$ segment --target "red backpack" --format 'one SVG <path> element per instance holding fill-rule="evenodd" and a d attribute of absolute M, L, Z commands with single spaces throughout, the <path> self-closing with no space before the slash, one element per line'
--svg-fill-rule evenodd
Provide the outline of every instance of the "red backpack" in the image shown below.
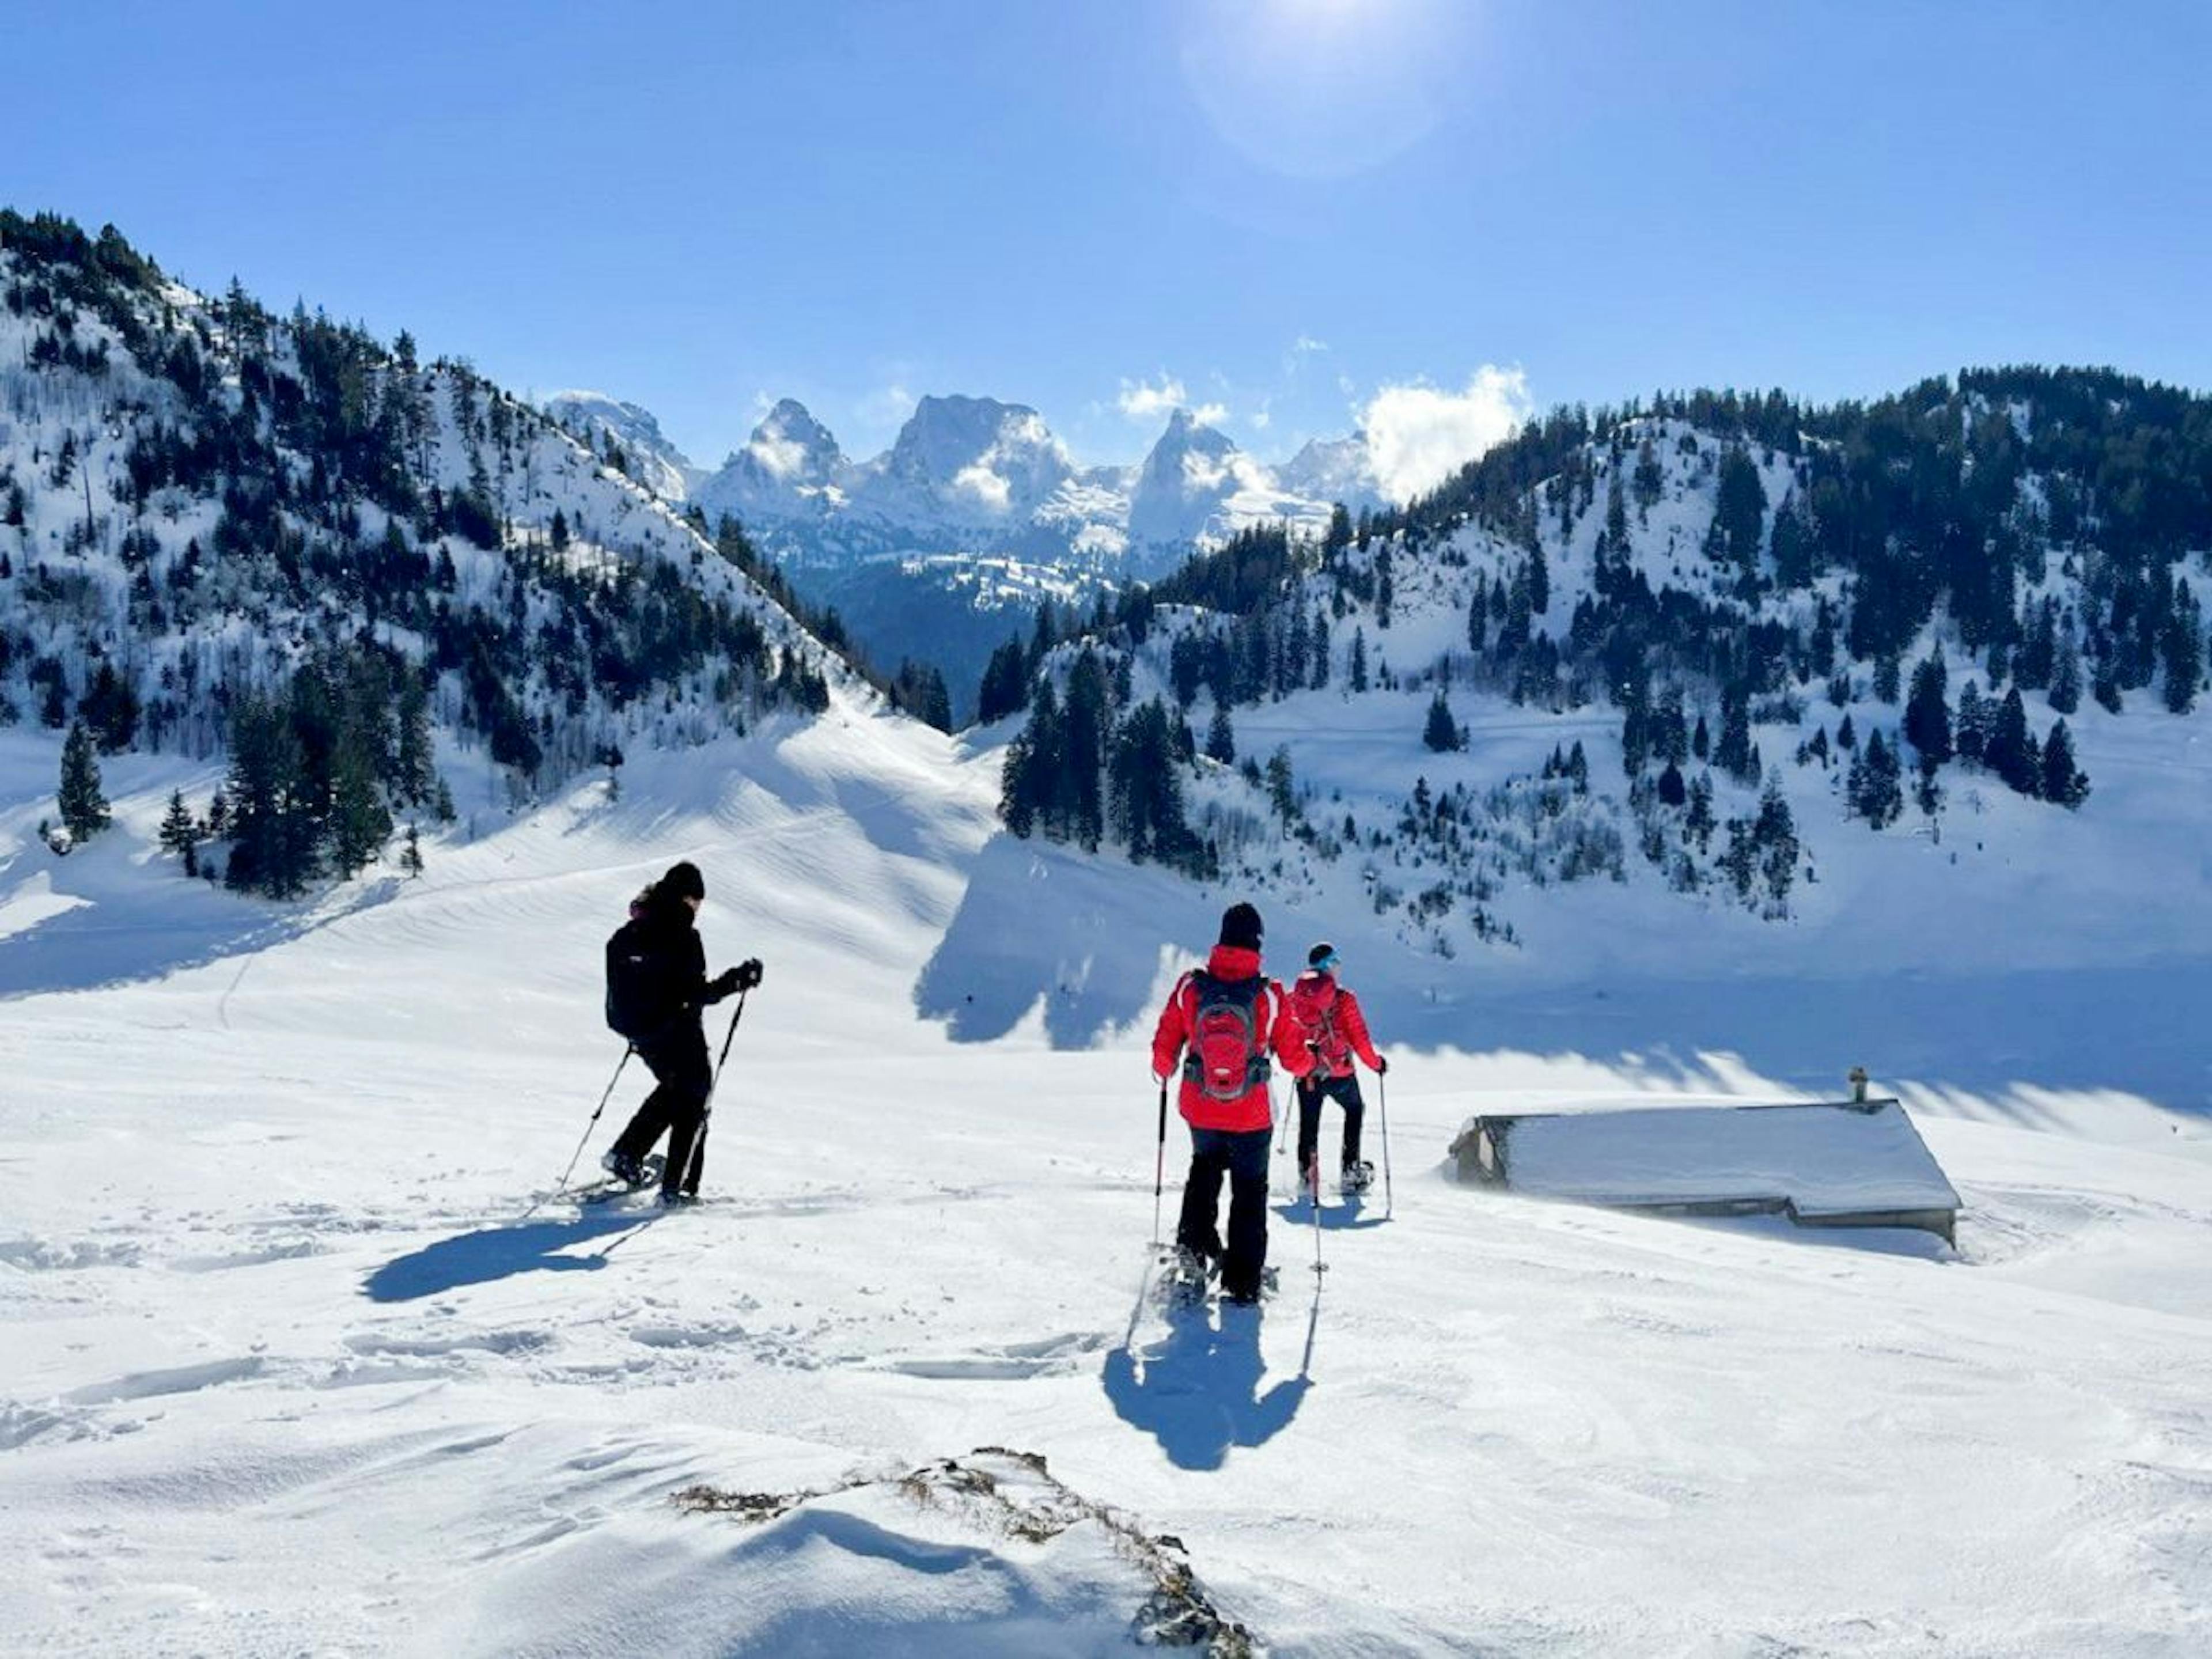
<path fill-rule="evenodd" d="M 1316 1048 L 1325 1072 L 1317 1075 L 1340 1075 L 1350 1069 L 1351 1047 L 1334 1024 L 1338 988 L 1332 975 L 1306 975 L 1297 979 L 1290 994 L 1291 1013 L 1304 1036 Z"/>
<path fill-rule="evenodd" d="M 1258 1010 L 1267 994 L 1267 982 L 1262 976 L 1229 981 L 1197 969 L 1188 976 L 1194 994 L 1188 1050 L 1184 1064 L 1184 1077 L 1208 1099 L 1225 1103 L 1237 1101 L 1255 1088 L 1267 1085 L 1273 1072 L 1259 1033 Z"/>

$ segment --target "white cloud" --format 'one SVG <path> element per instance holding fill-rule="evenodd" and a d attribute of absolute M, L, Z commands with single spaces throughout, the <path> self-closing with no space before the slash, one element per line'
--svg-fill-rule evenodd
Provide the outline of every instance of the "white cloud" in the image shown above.
<path fill-rule="evenodd" d="M 1194 421 L 1200 425 L 1218 426 L 1229 419 L 1229 410 L 1226 405 L 1218 401 L 1199 405 L 1189 411 Z"/>
<path fill-rule="evenodd" d="M 979 462 L 961 469 L 953 480 L 954 486 L 974 497 L 984 507 L 995 513 L 1005 514 L 1011 506 L 1011 488 L 1007 480 Z"/>
<path fill-rule="evenodd" d="M 1471 377 L 1464 391 L 1455 392 L 1419 383 L 1385 386 L 1355 412 L 1367 444 L 1370 465 L 1384 495 L 1401 502 L 1436 487 L 1462 465 L 1510 435 L 1532 410 L 1524 371 L 1485 365 Z"/>
<path fill-rule="evenodd" d="M 1188 402 L 1188 392 L 1183 383 L 1163 373 L 1158 386 L 1143 380 L 1133 382 L 1124 379 L 1115 404 L 1124 416 L 1134 421 L 1146 422 L 1158 421 Z"/>

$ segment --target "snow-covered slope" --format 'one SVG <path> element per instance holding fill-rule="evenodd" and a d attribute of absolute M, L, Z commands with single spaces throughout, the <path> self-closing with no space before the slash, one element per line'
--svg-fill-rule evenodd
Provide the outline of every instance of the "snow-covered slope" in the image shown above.
<path fill-rule="evenodd" d="M 1901 1085 L 1966 1206 L 1955 1255 L 1917 1236 L 1811 1237 L 1775 1224 L 1688 1225 L 1464 1191 L 1444 1177 L 1445 1146 L 1468 1110 L 1832 1090 L 1838 1015 L 1894 979 L 1878 960 L 1832 962 L 1837 982 L 1730 1010 L 1717 993 L 1669 1049 L 1646 1045 L 1685 1000 L 1675 963 L 1632 964 L 1578 987 L 1444 969 L 1354 915 L 1268 908 L 1275 962 L 1329 928 L 1395 1064 L 1369 1139 L 1390 1187 L 1309 1222 L 1279 1159 L 1272 1247 L 1284 1289 L 1262 1311 L 1163 1315 L 1144 1296 L 1156 1128 L 1143 1040 L 1152 1007 L 1223 901 L 1159 873 L 994 836 L 996 760 L 839 701 L 829 719 L 632 762 L 619 800 L 586 782 L 525 820 L 434 843 L 422 879 L 350 885 L 311 909 L 270 909 L 176 880 L 147 843 L 182 761 L 125 757 L 111 768 L 119 828 L 65 861 L 34 845 L 52 740 L 0 736 L 0 1154 L 20 1173 L 0 1235 L 0 1621 L 22 1651 L 502 1654 L 1115 1653 L 1166 1619 L 1161 1571 L 1278 1653 L 2191 1653 L 2212 1642 L 2212 1558 L 2203 1547 L 2212 1434 L 2201 1382 L 2212 1362 L 2212 1135 L 2165 1099 L 2119 984 L 2075 982 L 2089 1043 L 2021 1018 L 1931 1044 L 1949 1011 L 1849 1035 L 1883 1084 Z M 710 959 L 765 958 L 723 1076 L 702 1209 L 673 1215 L 546 1198 L 621 1054 L 598 1023 L 599 945 L 639 882 L 681 855 L 706 869 Z M 2001 1008 L 2034 977 L 1968 956 L 1958 982 Z M 644 1091 L 631 1066 L 588 1145 L 586 1164 Z"/>
<path fill-rule="evenodd" d="M 624 470 L 639 484 L 662 500 L 680 503 L 711 473 L 694 464 L 662 433 L 656 417 L 643 406 L 591 391 L 566 391 L 543 398 L 541 407 L 597 454 L 608 453 L 608 440 L 611 438 Z"/>

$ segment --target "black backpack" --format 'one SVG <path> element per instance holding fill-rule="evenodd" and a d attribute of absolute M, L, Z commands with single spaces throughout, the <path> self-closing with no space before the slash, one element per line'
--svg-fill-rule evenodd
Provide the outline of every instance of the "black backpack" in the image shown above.
<path fill-rule="evenodd" d="M 605 1018 L 610 1029 L 633 1042 L 647 1042 L 666 1030 L 682 1012 L 684 1006 L 675 982 L 676 969 L 665 937 L 647 915 L 635 915 L 607 940 L 605 950 Z"/>

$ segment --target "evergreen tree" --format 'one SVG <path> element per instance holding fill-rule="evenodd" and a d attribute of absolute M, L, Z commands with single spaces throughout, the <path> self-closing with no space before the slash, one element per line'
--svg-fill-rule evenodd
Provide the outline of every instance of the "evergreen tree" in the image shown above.
<path fill-rule="evenodd" d="M 1019 711 L 1028 704 L 1030 671 L 1028 656 L 1018 639 L 1008 639 L 993 652 L 981 682 L 977 716 L 980 724 L 989 725 Z M 1179 699 L 1187 704 L 1189 700 L 1178 690 Z"/>
<path fill-rule="evenodd" d="M 2184 714 L 2192 710 L 2204 671 L 2202 613 L 2190 589 L 2185 585 L 2178 590 L 2160 635 L 2161 654 L 2164 661 L 2163 695 L 2165 706 L 2171 714 Z"/>
<path fill-rule="evenodd" d="M 1648 514 L 1649 509 L 1659 501 L 1663 488 L 1664 474 L 1651 438 L 1647 435 L 1639 445 L 1632 485 L 1640 516 Z"/>
<path fill-rule="evenodd" d="M 1551 590 L 1547 561 L 1540 542 L 1532 548 L 1527 566 L 1528 606 L 1532 619 L 1542 617 L 1549 610 Z"/>
<path fill-rule="evenodd" d="M 411 823 L 407 825 L 400 860 L 400 868 L 410 879 L 420 878 L 424 867 L 424 860 L 421 851 L 417 827 Z"/>
<path fill-rule="evenodd" d="M 1670 759 L 1661 773 L 1657 781 L 1657 794 L 1662 803 L 1670 808 L 1684 805 L 1687 798 L 1687 787 L 1680 768 Z"/>
<path fill-rule="evenodd" d="M 1427 714 L 1423 739 L 1425 746 L 1433 751 L 1447 752 L 1457 750 L 1461 745 L 1460 732 L 1443 691 L 1439 690 L 1434 696 Z"/>
<path fill-rule="evenodd" d="M 1913 746 L 1923 772 L 1931 774 L 1954 754 L 1951 718 L 1947 698 L 1947 670 L 1940 651 L 1933 651 L 1915 667 L 1904 720 L 1904 735 Z"/>
<path fill-rule="evenodd" d="M 1225 707 L 1217 704 L 1210 724 L 1205 751 L 1209 758 L 1224 764 L 1233 764 L 1237 757 L 1233 731 L 1229 713 Z"/>
<path fill-rule="evenodd" d="M 1265 775 L 1270 803 L 1282 825 L 1287 829 L 1297 812 L 1294 779 L 1291 757 L 1287 747 L 1279 745 L 1268 758 Z"/>
<path fill-rule="evenodd" d="M 2054 725 L 2041 750 L 2040 797 L 2074 811 L 2086 800 L 2090 791 L 2089 781 L 2077 765 L 2067 724 L 2062 717 Z"/>
<path fill-rule="evenodd" d="M 1783 793 L 1778 775 L 1769 774 L 1762 790 L 1760 805 L 1753 830 L 1753 842 L 1759 853 L 1759 867 L 1772 903 L 1778 908 L 1784 906 L 1795 878 L 1796 866 L 1801 848 L 1792 812 Z"/>
<path fill-rule="evenodd" d="M 1364 693 L 1369 688 L 1367 656 L 1363 628 L 1356 628 L 1352 645 L 1348 674 L 1350 690 L 1354 693 Z"/>
<path fill-rule="evenodd" d="M 91 734 L 82 720 L 71 723 L 62 753 L 58 794 L 58 814 L 73 843 L 82 843 L 106 827 L 110 821 L 109 805 L 102 792 L 102 782 Z"/>
<path fill-rule="evenodd" d="M 1690 783 L 1684 825 L 1686 839 L 1702 854 L 1708 848 L 1717 824 L 1714 805 L 1714 787 L 1709 773 L 1701 770 Z"/>
<path fill-rule="evenodd" d="M 1976 764 L 1983 764 L 1990 731 L 1991 714 L 1976 681 L 1970 679 L 1962 689 L 1957 717 L 1954 747 L 1958 758 Z"/>
<path fill-rule="evenodd" d="M 112 663 L 103 659 L 92 677 L 79 708 L 79 718 L 88 725 L 101 752 L 112 755 L 130 747 L 140 719 L 140 702 L 133 688 L 117 673 Z"/>
<path fill-rule="evenodd" d="M 1837 727 L 1836 745 L 1839 751 L 1850 752 L 1856 749 L 1857 739 L 1855 727 L 1850 715 L 1847 712 Z"/>
<path fill-rule="evenodd" d="M 2059 714 L 2072 714 L 2079 709 L 2083 672 L 2078 647 L 2070 629 L 2063 633 L 2058 641 L 2047 700 L 2050 707 Z"/>
<path fill-rule="evenodd" d="M 1729 687 L 1723 692 L 1722 732 L 1714 753 L 1714 763 L 1738 782 L 1749 783 L 1757 780 L 1751 738 L 1747 696 L 1741 688 Z"/>
<path fill-rule="evenodd" d="M 1696 720 L 1691 740 L 1691 751 L 1695 759 L 1701 763 L 1710 759 L 1711 744 L 1710 732 L 1705 714 L 1701 711 Z"/>
<path fill-rule="evenodd" d="M 1900 768 L 1895 751 L 1877 729 L 1869 735 L 1863 754 L 1855 758 L 1849 793 L 1854 809 L 1876 830 L 1886 827 L 1901 815 L 1904 802 Z"/>
<path fill-rule="evenodd" d="M 1747 586 L 1756 583 L 1766 500 L 1758 471 L 1743 446 L 1738 444 L 1725 450 L 1719 465 L 1715 517 L 1712 523 L 1711 549 L 1714 555 L 1735 567 Z"/>
<path fill-rule="evenodd" d="M 339 877 L 349 876 L 372 861 L 392 831 L 392 821 L 380 793 L 370 755 L 358 741 L 343 743 L 333 764 L 332 796 L 329 825 L 332 863 Z"/>
<path fill-rule="evenodd" d="M 2014 791 L 2033 797 L 2040 791 L 2039 758 L 2033 751 L 2033 742 L 2027 724 L 2024 705 L 2017 686 L 2008 689 L 1991 726 L 1984 750 L 1984 764 Z"/>
<path fill-rule="evenodd" d="M 174 790 L 159 830 L 159 841 L 163 848 L 184 860 L 197 863 L 191 855 L 199 837 L 198 827 L 179 790 Z"/>

